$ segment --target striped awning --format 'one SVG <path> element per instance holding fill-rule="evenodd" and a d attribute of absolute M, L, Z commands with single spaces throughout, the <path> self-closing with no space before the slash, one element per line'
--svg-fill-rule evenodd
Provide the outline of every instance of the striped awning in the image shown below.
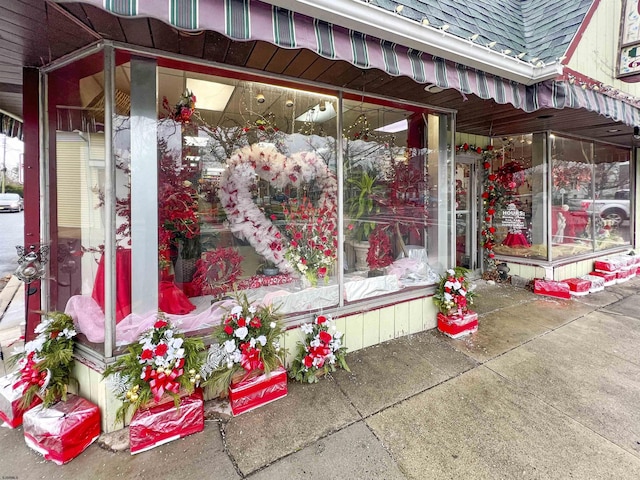
<path fill-rule="evenodd" d="M 377 68 L 393 76 L 408 76 L 420 83 L 431 83 L 443 88 L 453 88 L 465 94 L 474 94 L 483 99 L 492 99 L 501 104 L 510 104 L 529 113 L 543 108 L 583 108 L 631 126 L 640 125 L 640 112 L 636 106 L 622 100 L 591 89 L 584 89 L 565 80 L 549 80 L 528 86 L 439 58 L 424 52 L 412 49 L 255 0 L 79 0 L 121 16 L 139 16 L 156 18 L 183 30 L 213 30 L 237 41 L 262 40 L 287 49 L 306 48 L 326 58 L 347 61 L 360 68 Z M 73 0 L 56 0 L 60 3 Z"/>
<path fill-rule="evenodd" d="M 3 134 L 9 137 L 15 137 L 21 140 L 23 139 L 23 123 L 11 116 L 0 112 L 0 134 Z"/>

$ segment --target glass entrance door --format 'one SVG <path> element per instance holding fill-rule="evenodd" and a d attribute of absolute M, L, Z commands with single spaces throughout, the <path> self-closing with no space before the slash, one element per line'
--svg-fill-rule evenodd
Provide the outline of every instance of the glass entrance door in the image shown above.
<path fill-rule="evenodd" d="M 456 159 L 455 176 L 455 251 L 456 265 L 474 271 L 480 269 L 478 242 L 478 204 L 476 166 L 473 160 Z"/>

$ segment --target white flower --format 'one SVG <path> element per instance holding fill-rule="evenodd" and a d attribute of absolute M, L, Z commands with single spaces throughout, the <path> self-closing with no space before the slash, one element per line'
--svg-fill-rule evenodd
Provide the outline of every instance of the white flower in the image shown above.
<path fill-rule="evenodd" d="M 300 328 L 303 333 L 306 334 L 311 334 L 313 331 L 313 325 L 309 323 L 304 323 L 306 324 L 302 324 Z"/>
<path fill-rule="evenodd" d="M 256 339 L 252 337 L 249 342 L 249 344 L 251 348 L 255 348 L 257 340 Z"/>
<path fill-rule="evenodd" d="M 445 288 L 452 288 L 454 285 L 454 283 L 450 281 L 446 281 L 444 285 Z"/>
<path fill-rule="evenodd" d="M 246 327 L 239 327 L 239 328 L 235 330 L 234 335 L 235 336 L 241 340 L 244 340 L 248 334 L 248 328 Z"/>
<path fill-rule="evenodd" d="M 177 337 L 179 338 L 174 338 L 170 344 L 173 348 L 178 349 L 182 347 L 184 340 L 183 338 Z"/>
<path fill-rule="evenodd" d="M 234 364 L 231 360 L 230 362 L 227 362 L 227 368 L 229 369 L 233 368 Z"/>
<path fill-rule="evenodd" d="M 464 289 L 460 289 L 458 293 L 462 296 L 466 296 L 466 291 Z"/>
<path fill-rule="evenodd" d="M 310 346 L 313 347 L 319 347 L 321 343 L 319 339 L 317 338 L 316 338 L 310 342 Z"/>
<path fill-rule="evenodd" d="M 62 330 L 62 335 L 68 339 L 70 339 L 74 337 L 77 333 L 74 328 L 68 329 L 70 328 L 66 328 Z"/>
<path fill-rule="evenodd" d="M 231 315 L 241 315 L 242 313 L 242 307 L 240 306 L 236 306 L 231 309 Z"/>
<path fill-rule="evenodd" d="M 276 327 L 276 323 L 275 322 L 271 322 L 270 324 L 270 328 L 273 329 Z"/>
<path fill-rule="evenodd" d="M 40 324 L 38 324 L 34 330 L 34 332 L 38 334 L 43 333 L 52 322 L 52 319 L 43 319 Z"/>
<path fill-rule="evenodd" d="M 333 334 L 333 338 L 336 339 L 340 339 L 343 335 L 343 333 L 339 331 L 337 331 Z"/>
<path fill-rule="evenodd" d="M 456 289 L 456 290 L 461 288 L 461 286 L 460 282 L 456 280 L 453 284 L 453 288 Z"/>
<path fill-rule="evenodd" d="M 249 306 L 248 310 L 251 314 L 255 313 L 257 309 L 256 308 L 254 305 L 250 305 L 252 306 Z"/>
<path fill-rule="evenodd" d="M 453 296 L 449 293 L 445 292 L 444 294 L 444 298 L 447 303 L 453 299 Z"/>
<path fill-rule="evenodd" d="M 332 352 L 325 357 L 325 361 L 327 361 L 330 363 L 328 364 L 333 364 L 336 362 L 336 358 L 334 354 Z"/>
<path fill-rule="evenodd" d="M 265 346 L 267 342 L 267 339 L 265 335 L 261 335 L 257 338 L 257 342 L 258 342 L 263 346 Z"/>
<path fill-rule="evenodd" d="M 448 274 L 453 276 L 454 274 L 455 276 L 455 271 L 452 269 L 448 269 L 447 272 Z"/>
<path fill-rule="evenodd" d="M 229 354 L 233 353 L 236 349 L 236 345 L 234 340 L 228 340 L 224 342 L 224 348 L 225 352 Z"/>
<path fill-rule="evenodd" d="M 297 265 L 298 270 L 302 273 L 303 273 L 308 269 L 307 265 L 302 264 L 304 263 L 298 262 Z"/>

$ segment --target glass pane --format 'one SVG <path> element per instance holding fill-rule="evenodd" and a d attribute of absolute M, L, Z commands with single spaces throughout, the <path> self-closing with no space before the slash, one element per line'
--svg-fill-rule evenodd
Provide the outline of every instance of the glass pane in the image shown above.
<path fill-rule="evenodd" d="M 345 279 L 345 296 L 347 301 L 355 301 L 400 290 L 434 283 L 437 278 L 438 252 L 437 222 L 439 185 L 447 185 L 446 181 L 439 183 L 431 175 L 437 175 L 439 163 L 446 164 L 441 157 L 441 151 L 446 151 L 441 132 L 447 128 L 447 121 L 439 122 L 436 116 L 426 124 L 427 116 L 420 112 L 409 111 L 389 106 L 346 99 L 344 103 L 344 183 L 346 244 Z M 444 167 L 441 172 L 445 177 L 448 173 Z M 427 235 L 430 227 L 435 235 Z M 431 227 L 428 223 L 432 217 L 434 222 Z M 442 207 L 448 208 L 446 200 Z"/>
<path fill-rule="evenodd" d="M 337 98 L 328 94 L 303 91 L 246 81 L 159 68 L 159 102 L 158 141 L 159 263 L 161 270 L 160 308 L 169 313 L 188 313 L 182 323 L 195 328 L 204 327 L 212 318 L 224 308 L 225 297 L 237 291 L 245 293 L 250 299 L 277 305 L 282 314 L 296 313 L 330 307 L 338 304 L 337 263 L 337 203 L 336 150 Z"/>
<path fill-rule="evenodd" d="M 475 268 L 475 261 L 472 257 L 473 251 L 474 237 L 473 211 L 472 198 L 473 186 L 472 179 L 473 166 L 470 164 L 456 163 L 455 172 L 455 211 L 456 221 L 455 228 L 456 250 L 456 265 L 464 268 L 471 269 Z"/>
<path fill-rule="evenodd" d="M 48 76 L 49 106 L 48 118 L 50 134 L 56 143 L 50 155 L 51 189 L 50 196 L 51 245 L 50 266 L 52 274 L 50 285 L 50 310 L 70 311 L 77 320 L 80 311 L 88 312 L 80 326 L 79 342 L 92 343 L 94 348 L 101 351 L 104 337 L 104 305 L 103 282 L 99 280 L 103 267 L 101 262 L 105 239 L 105 220 L 101 207 L 104 197 L 104 160 L 105 156 L 104 123 L 103 58 L 101 52 L 55 71 Z"/>
<path fill-rule="evenodd" d="M 494 158 L 489 161 L 489 172 L 486 176 L 483 194 L 484 199 L 489 188 L 496 193 L 494 206 L 485 201 L 485 214 L 493 210 L 494 218 L 495 253 L 509 256 L 542 259 L 547 259 L 547 195 L 544 163 L 546 146 L 544 134 L 534 134 L 494 140 Z"/>

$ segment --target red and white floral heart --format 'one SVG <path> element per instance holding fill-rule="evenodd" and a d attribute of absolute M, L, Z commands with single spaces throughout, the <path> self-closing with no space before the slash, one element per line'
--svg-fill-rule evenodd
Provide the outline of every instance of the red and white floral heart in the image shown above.
<path fill-rule="evenodd" d="M 248 242 L 259 255 L 272 262 L 283 272 L 289 273 L 295 271 L 284 255 L 289 244 L 278 229 L 253 201 L 250 188 L 254 184 L 256 175 L 278 189 L 283 189 L 289 186 L 298 188 L 314 180 L 321 193 L 319 200 L 319 205 L 335 206 L 337 201 L 337 181 L 335 175 L 321 158 L 312 152 L 302 152 L 287 156 L 280 153 L 273 147 L 262 147 L 255 144 L 236 151 L 227 162 L 227 169 L 222 173 L 219 196 L 228 220 L 230 229 L 235 236 Z"/>

